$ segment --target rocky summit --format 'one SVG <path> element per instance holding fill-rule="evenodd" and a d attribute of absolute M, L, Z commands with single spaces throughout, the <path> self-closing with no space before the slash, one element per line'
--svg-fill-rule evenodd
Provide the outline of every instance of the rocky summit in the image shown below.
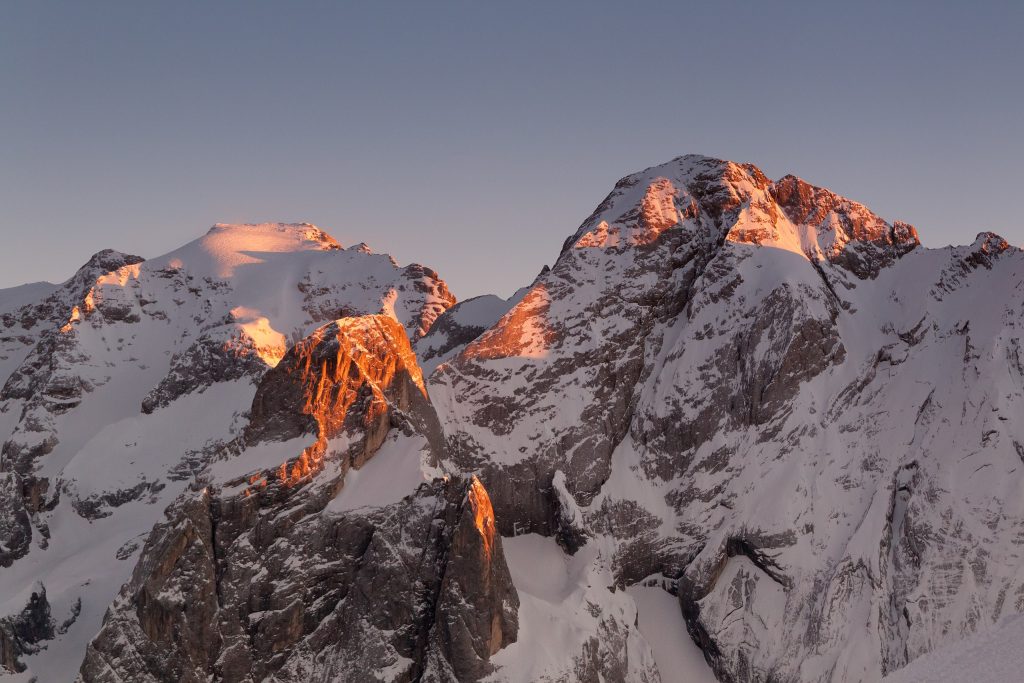
<path fill-rule="evenodd" d="M 155 260 L 101 250 L 64 284 L 37 283 L 0 292 L 0 679 L 52 682 L 191 681 L 602 682 L 874 682 L 1024 610 L 1024 374 L 1019 323 L 1024 317 L 1024 252 L 989 232 L 962 247 L 924 248 L 915 228 L 791 175 L 772 182 L 756 166 L 691 155 L 627 176 L 567 240 L 552 265 L 508 299 L 488 296 L 457 302 L 435 270 L 341 243 L 311 224 L 217 225 L 199 239 Z"/>

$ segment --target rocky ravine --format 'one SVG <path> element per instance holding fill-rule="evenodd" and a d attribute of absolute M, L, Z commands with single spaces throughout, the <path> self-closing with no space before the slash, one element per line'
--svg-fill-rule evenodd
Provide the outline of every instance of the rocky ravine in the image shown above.
<path fill-rule="evenodd" d="M 5 441 L 0 469 L 0 665 L 48 680 L 116 680 L 673 681 L 712 675 L 723 681 L 875 681 L 918 656 L 1024 609 L 1022 474 L 1024 434 L 1016 421 L 1024 389 L 1017 322 L 1024 310 L 1024 253 L 989 233 L 964 248 L 924 249 L 911 225 L 883 220 L 863 206 L 791 176 L 773 182 L 752 166 L 689 155 L 622 179 L 534 282 L 507 301 L 487 296 L 457 305 L 434 271 L 341 245 L 311 225 L 218 226 L 199 241 L 152 262 L 105 251 L 62 287 L 36 285 L 0 296 L 5 383 L 0 410 Z M 636 608 L 639 588 L 656 591 L 689 632 L 672 650 L 699 647 L 697 668 L 680 671 Z"/>

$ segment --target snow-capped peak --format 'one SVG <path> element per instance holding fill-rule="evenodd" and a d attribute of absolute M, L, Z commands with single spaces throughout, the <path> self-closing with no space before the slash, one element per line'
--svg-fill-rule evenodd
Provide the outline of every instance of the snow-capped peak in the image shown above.
<path fill-rule="evenodd" d="M 308 251 L 321 251 L 338 250 L 342 248 L 336 240 L 318 227 L 307 223 L 220 224 L 214 225 L 204 236 L 156 260 L 153 266 L 177 268 L 186 263 L 195 272 L 218 278 L 230 278 L 240 266 L 265 262 L 275 254 Z"/>
<path fill-rule="evenodd" d="M 567 243 L 564 248 L 618 248 L 650 244 L 665 231 L 677 227 L 713 244 L 723 240 L 788 250 L 810 259 L 834 261 L 862 278 L 876 275 L 879 269 L 920 244 L 915 227 L 897 220 L 890 224 L 862 205 L 788 174 L 774 183 L 754 164 L 743 164 L 697 155 L 686 155 L 622 178 L 610 194 Z"/>

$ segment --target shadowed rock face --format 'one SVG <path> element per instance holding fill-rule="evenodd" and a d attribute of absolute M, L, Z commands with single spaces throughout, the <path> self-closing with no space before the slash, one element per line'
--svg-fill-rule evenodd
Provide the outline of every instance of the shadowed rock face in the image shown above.
<path fill-rule="evenodd" d="M 224 681 L 265 680 L 295 681 L 322 680 L 474 681 L 491 671 L 487 658 L 516 639 L 518 599 L 501 550 L 501 539 L 478 521 L 490 504 L 479 481 L 454 480 L 422 486 L 414 495 L 395 505 L 340 516 L 306 509 L 283 528 L 270 521 L 288 508 L 289 500 L 264 508 L 249 500 L 215 498 L 207 491 L 169 509 L 167 522 L 153 531 L 132 579 L 112 607 L 98 636 L 91 643 L 80 675 L 83 681 L 201 681 L 211 672 Z"/>
<path fill-rule="evenodd" d="M 5 668 L 7 672 L 21 672 L 25 668 L 19 658 L 27 654 L 33 654 L 39 651 L 42 643 L 53 638 L 56 631 L 45 589 L 40 585 L 34 588 L 24 608 L 17 614 L 0 619 L 0 674 Z"/>
<path fill-rule="evenodd" d="M 14 561 L 26 553 L 31 542 L 32 532 L 30 513 L 26 508 L 22 491 L 22 481 L 20 476 L 12 472 L 2 472 L 0 476 L 0 567 L 10 566 Z"/>
<path fill-rule="evenodd" d="M 436 604 L 434 621 L 428 642 L 427 664 L 422 681 L 476 681 L 493 669 L 486 661 L 501 649 L 516 640 L 518 625 L 516 610 L 519 604 L 518 596 L 510 578 L 501 547 L 501 537 L 497 534 L 493 509 L 488 494 L 479 479 L 472 477 L 463 489 L 465 498 L 458 519 L 458 525 L 447 549 L 447 561 Z"/>

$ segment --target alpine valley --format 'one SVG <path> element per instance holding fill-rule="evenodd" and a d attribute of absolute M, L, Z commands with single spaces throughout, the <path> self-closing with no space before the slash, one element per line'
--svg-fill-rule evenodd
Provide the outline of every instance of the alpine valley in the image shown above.
<path fill-rule="evenodd" d="M 1024 602 L 1024 253 L 990 232 L 961 247 L 923 248 L 914 228 L 791 175 L 773 182 L 754 166 L 689 155 L 623 178 L 536 278 L 508 299 L 486 296 L 457 302 L 437 272 L 335 240 L 310 224 L 219 225 L 182 248 L 152 260 L 108 250 L 98 252 L 63 284 L 35 283 L 0 292 L 0 679 L 43 683 L 333 681 L 566 683 L 877 682 L 913 662 L 1014 621 Z"/>

